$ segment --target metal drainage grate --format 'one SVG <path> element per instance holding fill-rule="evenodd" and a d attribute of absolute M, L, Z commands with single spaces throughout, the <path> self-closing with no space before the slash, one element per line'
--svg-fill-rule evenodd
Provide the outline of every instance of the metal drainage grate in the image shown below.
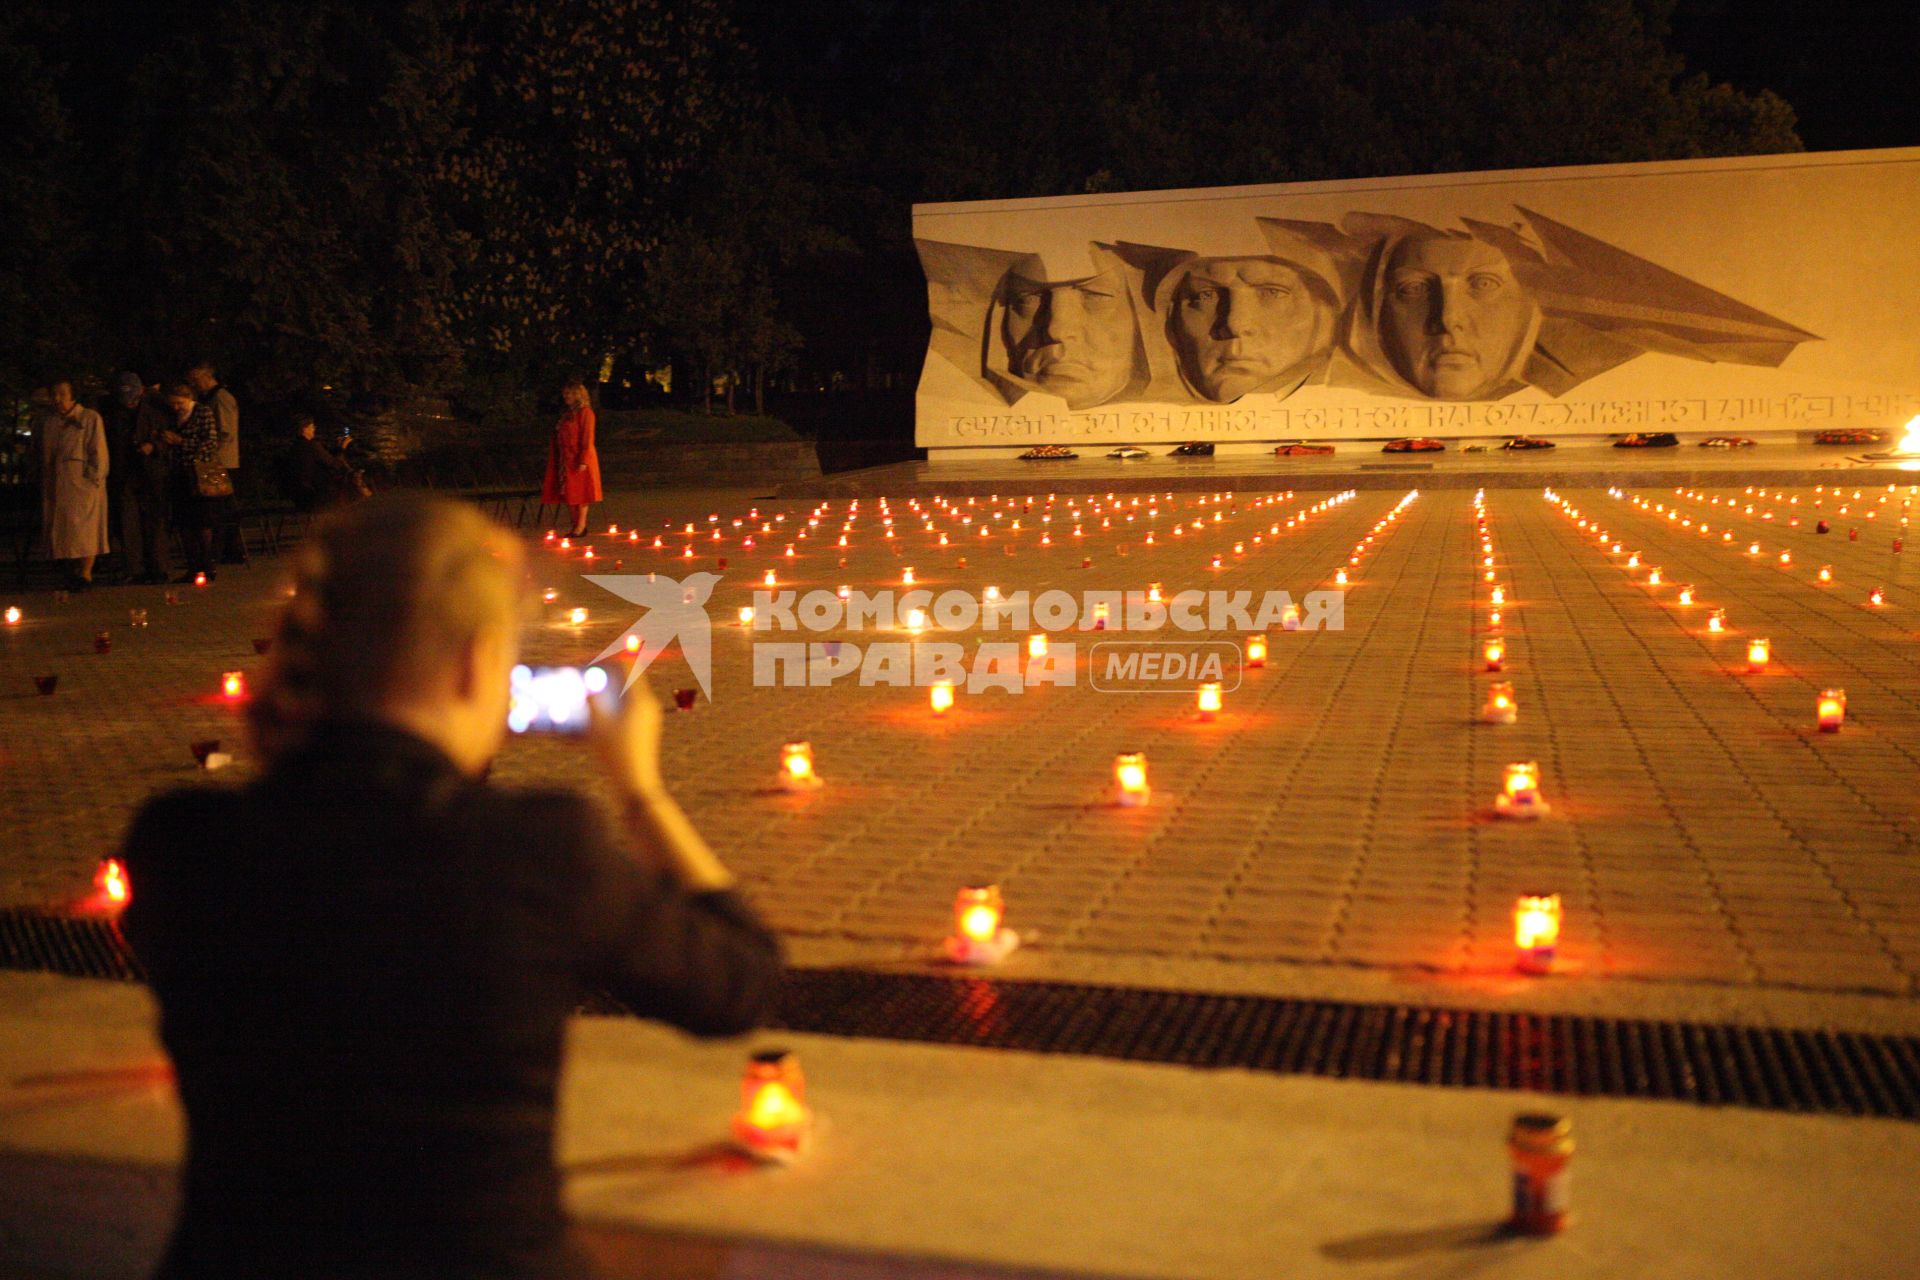
<path fill-rule="evenodd" d="M 823 969 L 794 971 L 787 978 L 776 1027 L 800 1032 L 1388 1082 L 1644 1099 L 1912 1120 L 1920 1119 L 1920 1038 L 1645 1020 L 1220 995 L 1044 982 Z M 0 911 L 0 967 L 137 981 L 141 970 L 112 921 L 64 918 Z M 625 1013 L 619 1004 L 602 999 L 588 1005 L 589 1012 Z"/>
<path fill-rule="evenodd" d="M 144 972 L 122 936 L 117 921 L 110 918 L 64 917 L 17 909 L 0 911 L 0 968 L 54 973 L 68 976 L 133 981 L 143 980 Z"/>
<path fill-rule="evenodd" d="M 781 1009 L 781 1027 L 798 1031 L 1387 1082 L 1661 1100 L 1920 1120 L 1920 1038 L 1643 1020 L 1203 994 L 1068 984 L 816 970 L 794 973 Z"/>

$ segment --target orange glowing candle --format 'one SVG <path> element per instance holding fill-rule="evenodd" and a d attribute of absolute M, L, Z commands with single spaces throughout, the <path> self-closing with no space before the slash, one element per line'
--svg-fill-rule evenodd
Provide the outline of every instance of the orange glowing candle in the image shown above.
<path fill-rule="evenodd" d="M 1253 668 L 1263 668 L 1266 660 L 1268 648 L 1267 637 L 1263 634 L 1255 634 L 1247 639 L 1245 649 L 1245 661 L 1247 666 Z"/>
<path fill-rule="evenodd" d="M 1033 633 L 1028 637 L 1027 650 L 1029 659 L 1037 659 L 1047 656 L 1049 649 L 1049 642 L 1046 633 Z"/>
<path fill-rule="evenodd" d="M 1497 724 L 1514 724 L 1517 720 L 1517 702 L 1510 682 L 1495 682 L 1489 686 L 1482 716 L 1483 722 Z"/>
<path fill-rule="evenodd" d="M 1514 941 L 1517 967 L 1524 972 L 1539 974 L 1549 973 L 1554 963 L 1562 921 L 1562 905 L 1558 894 L 1526 895 L 1517 898 L 1514 909 Z"/>
<path fill-rule="evenodd" d="M 1004 905 L 1000 887 L 990 884 L 963 887 L 956 894 L 954 910 L 954 928 L 946 943 L 946 954 L 956 964 L 985 965 L 1000 962 L 1019 945 L 1018 934 L 1003 925 Z"/>
<path fill-rule="evenodd" d="M 8 606 L 4 613 L 5 625 L 10 626 L 16 626 L 21 623 L 23 616 L 22 610 L 17 606 Z"/>
<path fill-rule="evenodd" d="M 1817 576 L 1819 582 L 1824 583 L 1828 583 L 1832 581 L 1832 572 L 1830 566 L 1823 565 L 1820 569 Z"/>
<path fill-rule="evenodd" d="M 1501 816 L 1528 819 L 1540 817 L 1551 810 L 1538 791 L 1538 765 L 1534 762 L 1522 762 L 1506 765 L 1502 792 L 1496 798 L 1496 810 Z"/>
<path fill-rule="evenodd" d="M 1770 641 L 1763 637 L 1754 637 L 1748 642 L 1747 653 L 1748 669 L 1750 673 L 1763 672 L 1770 662 Z"/>
<path fill-rule="evenodd" d="M 110 858 L 100 863 L 94 878 L 94 887 L 98 902 L 115 911 L 126 906 L 131 899 L 130 886 L 123 864 L 119 860 Z"/>
<path fill-rule="evenodd" d="M 1333 580 L 1336 585 L 1346 585 L 1348 582 L 1348 575 L 1345 568 L 1341 568 L 1336 570 L 1333 576 Z"/>
<path fill-rule="evenodd" d="M 1122 807 L 1139 807 L 1147 805 L 1150 798 L 1147 758 L 1144 752 L 1128 752 L 1116 755 L 1115 766 L 1116 802 Z"/>
<path fill-rule="evenodd" d="M 1709 616 L 1707 626 L 1708 631 L 1712 633 L 1722 633 L 1726 627 L 1725 610 L 1714 610 Z"/>
<path fill-rule="evenodd" d="M 1654 567 L 1649 570 L 1647 581 L 1648 585 L 1653 586 L 1661 585 L 1663 580 L 1661 568 Z"/>
<path fill-rule="evenodd" d="M 738 613 L 738 622 L 743 627 L 752 627 L 754 623 L 756 614 L 753 605 L 740 606 Z"/>
<path fill-rule="evenodd" d="M 1679 605 L 1692 605 L 1694 601 L 1694 589 L 1692 584 L 1685 584 L 1680 590 L 1677 598 Z"/>
<path fill-rule="evenodd" d="M 1883 589 L 1876 587 L 1869 593 L 1868 602 L 1870 605 L 1879 606 L 1883 605 L 1885 598 Z"/>
<path fill-rule="evenodd" d="M 1827 689 L 1820 692 L 1817 703 L 1817 722 L 1819 731 L 1826 733 L 1838 733 L 1844 721 L 1846 712 L 1846 695 L 1843 689 Z"/>
<path fill-rule="evenodd" d="M 749 1060 L 741 1082 L 741 1107 L 732 1120 L 732 1133 L 737 1142 L 750 1156 L 782 1164 L 795 1158 L 804 1147 L 811 1130 L 812 1114 L 805 1101 L 805 1082 L 796 1056 L 789 1051 L 777 1049 L 755 1053 Z"/>
<path fill-rule="evenodd" d="M 930 687 L 929 698 L 931 712 L 934 717 L 942 717 L 954 706 L 954 686 L 951 680 L 939 680 Z"/>
<path fill-rule="evenodd" d="M 1498 637 L 1488 638 L 1484 645 L 1483 654 L 1485 670 L 1492 672 L 1504 670 L 1504 641 Z"/>
<path fill-rule="evenodd" d="M 1490 592 L 1490 601 L 1492 605 L 1497 607 L 1503 605 L 1506 599 L 1506 595 L 1503 587 L 1495 585 Z"/>
<path fill-rule="evenodd" d="M 1207 682 L 1200 685 L 1197 694 L 1197 712 L 1199 720 L 1206 722 L 1214 721 L 1222 709 L 1223 701 L 1221 685 L 1217 682 Z"/>
<path fill-rule="evenodd" d="M 222 696 L 229 700 L 239 700 L 245 695 L 246 689 L 244 674 L 239 671 L 230 671 L 223 674 L 221 688 Z"/>
<path fill-rule="evenodd" d="M 955 907 L 955 933 L 957 937 L 976 943 L 990 942 L 999 934 L 1004 911 L 1003 897 L 998 885 L 964 887 L 957 892 Z"/>
<path fill-rule="evenodd" d="M 822 784 L 815 770 L 813 752 L 810 742 L 795 741 L 784 744 L 781 751 L 781 763 L 780 782 L 783 788 L 790 791 L 802 791 L 817 788 Z"/>
<path fill-rule="evenodd" d="M 777 587 L 777 578 L 776 571 L 772 569 L 767 569 L 763 575 L 763 585 L 769 588 Z"/>
<path fill-rule="evenodd" d="M 589 615 L 587 609 L 580 607 L 576 607 L 570 610 L 569 617 L 570 622 L 574 625 L 583 625 L 587 620 Z"/>

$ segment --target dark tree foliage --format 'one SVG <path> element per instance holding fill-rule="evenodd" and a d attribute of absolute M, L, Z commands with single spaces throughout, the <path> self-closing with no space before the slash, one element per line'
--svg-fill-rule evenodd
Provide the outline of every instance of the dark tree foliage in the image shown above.
<path fill-rule="evenodd" d="M 456 109 L 468 76 L 438 4 L 409 0 L 373 7 L 342 0 L 225 0 L 207 7 L 192 29 L 174 32 L 130 69 L 125 118 L 106 145 L 114 161 L 97 174 L 100 207 L 117 211 L 102 227 L 113 288 L 102 297 L 102 319 L 126 358 L 169 368 L 202 351 L 241 371 L 255 396 L 278 396 L 325 383 L 384 392 L 443 380 L 459 358 L 446 301 L 456 265 L 433 167 L 457 133 Z"/>
<path fill-rule="evenodd" d="M 652 320 L 645 277 L 678 210 L 682 190 L 742 124 L 743 58 L 737 35 L 716 0 L 478 0 L 465 9 L 464 38 L 475 59 L 460 145 L 442 157 L 439 170 L 454 233 L 470 261 L 452 300 L 470 353 L 484 363 L 549 372 L 598 364 L 605 352 L 644 345 Z"/>
<path fill-rule="evenodd" d="M 55 90 L 55 71 L 31 42 L 41 35 L 40 16 L 25 6 L 0 14 L 0 149 L 0 391 L 16 393 L 38 381 L 67 372 L 61 365 L 86 350 L 90 317 L 68 268 L 81 251 L 85 225 L 66 161 L 72 143 L 69 118 Z"/>

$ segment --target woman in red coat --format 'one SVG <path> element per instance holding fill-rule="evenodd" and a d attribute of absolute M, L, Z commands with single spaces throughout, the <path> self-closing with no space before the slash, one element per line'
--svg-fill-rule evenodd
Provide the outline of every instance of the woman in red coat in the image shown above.
<path fill-rule="evenodd" d="M 572 519 L 571 536 L 578 537 L 586 534 L 589 505 L 602 499 L 601 477 L 595 444 L 595 417 L 584 382 L 573 380 L 563 386 L 562 397 L 567 410 L 554 426 L 542 496 L 543 502 L 567 505 Z"/>

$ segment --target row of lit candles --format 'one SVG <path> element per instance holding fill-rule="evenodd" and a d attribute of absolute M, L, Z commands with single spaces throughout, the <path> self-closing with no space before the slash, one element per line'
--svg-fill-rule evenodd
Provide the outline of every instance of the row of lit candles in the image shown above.
<path fill-rule="evenodd" d="M 739 1106 L 728 1127 L 735 1142 L 750 1157 L 776 1164 L 786 1164 L 804 1155 L 811 1141 L 816 1120 L 807 1099 L 806 1078 L 796 1055 L 784 1049 L 763 1049 L 750 1055 L 741 1076 Z M 955 893 L 951 931 L 943 948 L 949 961 L 977 968 L 1001 963 L 1019 946 L 1019 934 L 1007 926 L 1005 899 L 999 884 L 962 885 Z M 1513 910 L 1513 944 L 1516 970 L 1542 976 L 1554 967 L 1562 925 L 1562 905 L 1558 894 L 1526 894 L 1516 900 Z M 131 901 L 132 891 L 123 863 L 107 858 L 97 869 L 90 909 L 116 916 Z M 1120 756 L 1116 769 L 1124 793 L 1146 797 L 1145 760 L 1138 753 Z"/>
<path fill-rule="evenodd" d="M 1111 492 L 1106 496 L 1112 507 L 1105 507 L 1091 494 L 1087 499 L 1093 516 L 1104 516 L 1101 527 L 1110 529 L 1112 514 L 1122 514 L 1124 521 L 1131 524 L 1142 501 L 1136 496 L 1131 502 L 1132 511 L 1123 511 L 1129 504 Z M 757 508 L 753 508 L 747 520 L 737 517 L 732 520 L 733 529 L 740 530 L 751 520 L 760 520 L 758 532 L 769 535 L 788 519 L 784 512 L 763 521 Z M 947 532 L 936 525 L 932 514 L 922 509 L 917 499 L 909 504 L 922 519 L 922 531 L 935 537 L 939 546 L 950 545 Z M 828 503 L 814 509 L 794 535 L 796 540 L 806 540 L 810 530 L 817 530 L 829 510 Z M 857 524 L 858 500 L 849 505 L 847 517 L 841 524 L 837 546 L 846 547 Z M 882 539 L 892 540 L 896 535 L 895 522 L 885 497 L 880 502 Z M 564 552 L 573 550 L 574 538 L 549 530 L 545 540 Z M 1256 508 L 1291 499 L 1294 495 L 1291 490 L 1259 497 L 1250 504 Z M 1089 516 L 1075 503 L 1067 514 L 1075 523 L 1074 537 L 1086 536 L 1082 521 Z M 720 527 L 721 516 L 716 512 L 708 515 L 710 541 L 719 542 L 727 536 Z M 1161 499 L 1171 503 L 1175 495 L 1169 490 L 1162 498 L 1151 499 L 1146 515 L 1150 520 L 1160 515 L 1158 504 Z M 1176 526 L 1173 533 L 1180 537 L 1188 526 L 1197 531 L 1204 526 L 1204 520 L 1197 519 Z M 1053 495 L 1049 495 L 1046 507 L 1040 517 L 1041 524 L 1052 524 Z M 691 539 L 699 531 L 695 522 L 686 522 L 680 532 Z M 752 531 L 742 534 L 742 548 L 751 548 L 756 544 Z M 1232 490 L 1212 495 L 1211 502 L 1232 501 Z M 997 520 L 1011 513 L 1014 505 L 1009 499 L 1007 512 L 990 511 L 991 518 Z M 655 535 L 650 544 L 655 550 L 666 548 L 663 536 Z M 1214 525 L 1223 523 L 1227 514 L 1215 509 L 1212 515 Z M 629 530 L 626 536 L 630 543 L 640 542 L 639 530 Z M 619 537 L 619 525 L 610 524 L 606 533 L 611 537 Z M 974 516 L 970 513 L 959 515 L 962 524 L 972 525 Z M 790 542 L 783 553 L 790 558 L 796 555 L 796 547 Z M 583 555 L 593 559 L 593 549 L 583 541 Z M 1051 545 L 1050 532 L 1042 531 L 1042 545 Z M 1033 500 L 1030 496 L 1020 510 L 1030 512 Z M 984 521 L 977 534 L 984 537 L 990 532 Z M 1196 501 L 1196 506 L 1207 506 L 1210 498 L 1203 496 Z M 1011 532 L 1021 529 L 1018 517 L 1010 525 Z M 694 554 L 690 545 L 682 549 L 684 557 Z M 1238 505 L 1232 506 L 1229 513 L 1239 515 Z M 944 499 L 934 499 L 935 507 L 942 507 Z"/>
<path fill-rule="evenodd" d="M 1838 733 L 1846 714 L 1846 695 L 1843 689 L 1826 689 L 1820 691 L 1816 700 L 1816 726 L 1821 732 Z M 1600 545 L 1611 554 L 1620 554 L 1623 545 L 1595 522 L 1581 516 L 1580 511 L 1568 500 L 1549 489 L 1546 493 L 1547 498 L 1581 529 L 1591 529 Z M 1746 645 L 1746 668 L 1749 674 L 1762 674 L 1771 664 L 1771 645 L 1769 637 L 1750 636 Z M 1725 633 L 1727 625 L 1724 609 L 1710 610 L 1705 630 L 1711 634 Z M 1694 588 L 1688 583 L 1677 592 L 1677 604 L 1684 606 L 1695 604 Z M 1649 569 L 1648 586 L 1659 586 L 1661 581 L 1658 567 Z M 1629 555 L 1625 563 L 1629 571 L 1639 566 L 1638 552 Z M 1616 488 L 1607 490 L 1610 496 L 1625 499 L 1628 495 Z"/>
<path fill-rule="evenodd" d="M 1256 498 L 1249 504 L 1249 511 L 1293 499 L 1292 490 Z M 1257 546 L 1269 536 L 1278 536 L 1282 530 L 1281 523 L 1275 520 L 1264 533 L 1256 532 L 1251 536 L 1251 543 Z M 1171 532 L 1177 537 L 1183 536 L 1188 528 L 1198 531 L 1206 526 L 1204 521 L 1197 519 L 1188 524 L 1176 524 Z M 850 520 L 844 524 L 836 544 L 838 548 L 848 548 L 854 523 Z M 937 547 L 952 546 L 946 532 L 937 530 L 929 520 L 926 531 L 937 535 Z M 1216 510 L 1213 514 L 1213 525 L 1221 526 L 1228 514 L 1237 516 L 1242 513 L 1236 503 L 1226 514 Z M 564 552 L 572 550 L 572 539 L 558 538 L 550 531 L 547 539 Z M 788 542 L 783 557 L 793 561 L 798 555 L 795 543 Z M 1234 554 L 1246 555 L 1248 542 L 1243 539 L 1234 543 Z M 682 559 L 693 559 L 696 553 L 690 544 L 681 549 Z M 1117 555 L 1127 555 L 1127 543 L 1118 543 L 1113 547 Z M 888 526 L 882 536 L 890 541 L 894 536 L 890 518 L 886 517 Z M 1042 532 L 1040 546 L 1052 546 L 1052 539 L 1049 533 Z M 592 547 L 587 545 L 582 552 L 584 558 L 590 560 L 596 557 Z M 664 549 L 663 539 L 657 534 L 651 543 L 654 549 Z M 1304 517 L 1296 515 L 1287 521 L 1286 528 L 1290 530 Z M 1148 546 L 1155 545 L 1155 535 L 1149 531 L 1143 541 Z M 1212 557 L 1213 567 L 1222 567 L 1223 556 L 1217 554 Z M 755 542 L 749 534 L 743 540 L 743 547 L 751 549 Z M 717 528 L 712 531 L 712 540 L 719 541 L 723 535 Z M 1076 524 L 1073 536 L 1082 537 L 1085 531 Z M 801 529 L 796 536 L 802 540 L 807 536 L 807 530 Z M 1010 526 L 1016 532 L 1021 526 L 1016 518 Z M 1091 567 L 1091 558 L 1083 558 L 1082 567 Z M 989 531 L 983 524 L 978 533 L 984 537 Z M 1102 528 L 1111 528 L 1111 519 L 1102 521 Z M 1010 542 L 1005 548 L 1009 556 L 1015 552 Z M 720 568 L 726 568 L 726 557 L 719 557 Z M 692 533 L 695 526 L 691 522 L 685 526 L 688 533 Z M 637 540 L 638 533 L 630 531 L 629 540 Z M 1125 518 L 1129 524 L 1135 518 L 1129 513 Z M 609 532 L 617 532 L 618 525 L 609 526 Z M 623 567 L 624 561 L 615 561 L 615 568 Z M 1330 503 L 1322 503 L 1316 510 L 1325 509 Z M 1150 508 L 1150 514 L 1158 516 L 1157 508 Z M 810 518 L 809 523 L 817 523 L 818 515 Z M 963 517 L 965 523 L 971 523 L 971 516 Z M 959 562 L 962 568 L 966 563 L 964 556 Z M 1043 515 L 1043 521 L 1050 521 L 1052 517 Z M 1203 497 L 1199 501 L 1203 506 L 1207 500 Z M 768 585 L 773 585 L 770 572 Z M 763 528 L 771 528 L 771 524 L 763 524 Z M 719 519 L 716 513 L 709 520 Z M 846 566 L 843 557 L 839 565 Z M 1231 498 L 1230 490 L 1225 496 Z M 899 554 L 897 546 L 893 553 Z"/>
<path fill-rule="evenodd" d="M 1504 634 L 1500 629 L 1503 622 L 1504 589 L 1497 584 L 1496 553 L 1490 529 L 1484 489 L 1477 490 L 1472 501 L 1472 512 L 1479 550 L 1479 562 L 1482 580 L 1490 588 L 1490 605 L 1488 615 L 1488 633 L 1483 643 L 1482 654 L 1483 667 L 1488 673 L 1505 671 L 1507 655 Z M 1496 681 L 1489 684 L 1481 714 L 1482 721 L 1490 724 L 1511 725 L 1518 721 L 1517 701 L 1511 681 Z"/>
<path fill-rule="evenodd" d="M 1865 603 L 1874 607 L 1884 606 L 1887 600 L 1884 587 L 1875 587 L 1868 592 Z M 1648 508 L 1647 500 L 1627 494 L 1620 489 L 1609 489 L 1610 495 L 1630 502 L 1644 510 Z M 1821 565 L 1814 578 L 1822 586 L 1833 584 L 1834 578 L 1831 565 Z M 1791 550 L 1782 548 L 1774 558 L 1779 568 L 1786 569 L 1794 563 Z M 1763 553 L 1762 543 L 1755 541 L 1747 544 L 1746 553 L 1749 557 L 1760 558 Z M 1722 531 L 1722 545 L 1732 544 L 1734 540 L 1730 531 Z M 1651 509 L 1657 513 L 1665 508 L 1656 502 Z M 1709 527 L 1703 523 L 1700 527 L 1703 534 L 1709 532 Z M 1692 520 L 1682 520 L 1683 527 L 1692 525 Z M 1633 567 L 1637 556 L 1635 552 L 1635 558 L 1629 560 L 1629 567 Z M 1896 538 L 1894 549 L 1900 550 L 1900 542 Z M 1677 513 L 1669 510 L 1668 516 L 1671 520 Z M 1658 581 L 1656 568 L 1654 582 Z M 1797 525 L 1797 518 L 1790 523 Z"/>

